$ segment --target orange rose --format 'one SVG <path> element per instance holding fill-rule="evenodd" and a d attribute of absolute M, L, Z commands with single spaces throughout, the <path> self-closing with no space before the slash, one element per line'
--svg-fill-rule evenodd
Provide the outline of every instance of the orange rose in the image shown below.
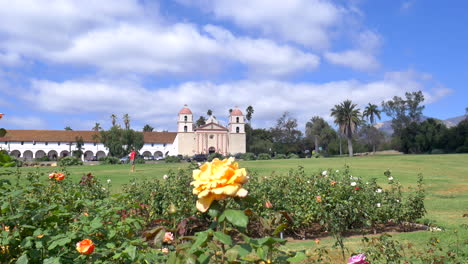
<path fill-rule="evenodd" d="M 337 182 L 335 181 L 331 181 L 331 185 L 333 186 L 337 184 Z"/>
<path fill-rule="evenodd" d="M 268 208 L 272 208 L 273 206 L 271 202 L 270 201 L 266 201 L 265 203 L 265 207 Z"/>
<path fill-rule="evenodd" d="M 93 253 L 95 246 L 92 241 L 93 240 L 88 239 L 84 239 L 76 244 L 76 248 L 79 253 L 82 254 L 88 255 L 92 253 Z"/>
<path fill-rule="evenodd" d="M 63 180 L 65 177 L 66 176 L 62 173 L 57 173 L 55 177 L 56 180 L 59 181 Z"/>
<path fill-rule="evenodd" d="M 235 158 L 231 157 L 231 158 L 222 160 L 222 161 L 216 158 L 211 163 L 207 162 L 201 166 L 199 170 L 193 170 L 193 177 L 195 181 L 191 182 L 191 185 L 194 185 L 193 194 L 198 195 L 197 205 L 197 209 L 202 212 L 206 212 L 214 200 L 221 200 L 230 197 L 244 197 L 247 195 L 248 191 L 242 188 L 242 185 L 246 183 L 248 179 L 244 168 L 238 169 L 238 163 L 234 162 Z"/>
<path fill-rule="evenodd" d="M 49 173 L 49 178 L 52 179 L 56 177 L 56 173 L 51 173 L 50 175 Z"/>

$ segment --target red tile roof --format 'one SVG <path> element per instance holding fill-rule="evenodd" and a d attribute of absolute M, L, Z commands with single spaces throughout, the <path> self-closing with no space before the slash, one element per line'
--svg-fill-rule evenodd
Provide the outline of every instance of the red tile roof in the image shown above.
<path fill-rule="evenodd" d="M 41 142 L 72 142 L 76 141 L 76 137 L 82 137 L 84 142 L 95 142 L 93 135 L 100 134 L 94 131 L 81 131 L 53 130 L 21 130 L 7 129 L 7 133 L 4 137 L 0 137 L 0 142 L 6 141 L 7 142 L 22 142 L 20 141 L 28 142 L 32 141 Z M 143 132 L 144 138 L 144 143 L 173 143 L 177 134 L 176 132 Z"/>

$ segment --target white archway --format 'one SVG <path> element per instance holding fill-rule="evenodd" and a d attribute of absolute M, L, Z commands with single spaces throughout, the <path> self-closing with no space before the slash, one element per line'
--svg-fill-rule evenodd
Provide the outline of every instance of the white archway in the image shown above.
<path fill-rule="evenodd" d="M 20 158 L 21 156 L 21 152 L 18 150 L 14 150 L 10 152 L 10 156 L 12 156 L 16 158 Z"/>
<path fill-rule="evenodd" d="M 102 158 L 100 157 L 105 157 L 106 155 L 104 151 L 98 151 L 96 154 L 97 159 Z"/>
<path fill-rule="evenodd" d="M 53 150 L 52 150 L 48 152 L 47 156 L 48 156 L 50 160 L 57 160 L 58 156 L 58 155 L 57 151 Z"/>
<path fill-rule="evenodd" d="M 23 157 L 26 160 L 32 160 L 34 158 L 33 153 L 31 150 L 26 150 L 25 152 L 24 150 Z"/>
<path fill-rule="evenodd" d="M 36 159 L 39 159 L 44 157 L 47 156 L 45 152 L 46 151 L 41 150 L 37 150 L 39 151 L 36 151 L 35 156 Z"/>
<path fill-rule="evenodd" d="M 88 152 L 87 150 L 84 154 L 84 160 L 88 161 L 93 159 L 94 155 L 94 154 L 93 152 L 88 150 Z"/>

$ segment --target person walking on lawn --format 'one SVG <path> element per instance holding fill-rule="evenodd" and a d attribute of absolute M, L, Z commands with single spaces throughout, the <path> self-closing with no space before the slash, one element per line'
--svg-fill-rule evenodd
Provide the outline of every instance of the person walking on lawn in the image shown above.
<path fill-rule="evenodd" d="M 131 171 L 132 172 L 136 171 L 135 170 L 135 161 L 136 153 L 134 148 L 133 147 L 129 156 L 130 158 L 130 163 L 132 164 Z"/>

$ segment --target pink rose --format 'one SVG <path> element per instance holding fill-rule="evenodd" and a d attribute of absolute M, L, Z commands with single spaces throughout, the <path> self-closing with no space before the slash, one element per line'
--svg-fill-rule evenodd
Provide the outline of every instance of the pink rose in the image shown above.
<path fill-rule="evenodd" d="M 166 242 L 170 242 L 174 240 L 173 234 L 170 232 L 165 232 L 165 236 L 164 237 L 163 242 L 168 243 Z"/>
<path fill-rule="evenodd" d="M 359 255 L 355 255 L 349 258 L 348 263 L 349 264 L 369 264 L 369 262 L 365 261 L 366 257 L 365 254 L 357 254 Z"/>

